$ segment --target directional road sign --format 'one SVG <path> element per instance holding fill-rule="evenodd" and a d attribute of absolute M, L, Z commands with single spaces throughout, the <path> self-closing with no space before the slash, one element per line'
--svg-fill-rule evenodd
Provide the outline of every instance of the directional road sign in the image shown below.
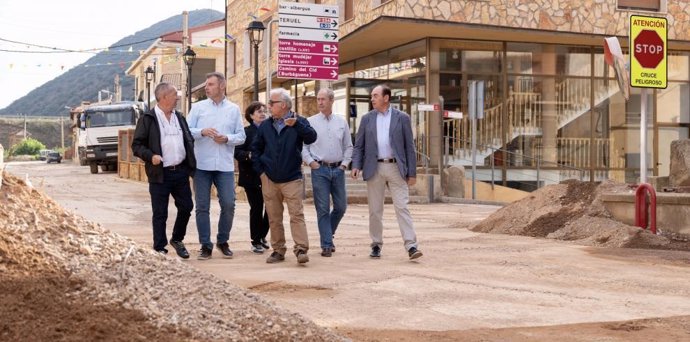
<path fill-rule="evenodd" d="M 279 2 L 278 53 L 278 77 L 317 80 L 337 80 L 339 60 L 338 56 L 339 22 L 339 11 L 338 6 L 288 2 Z"/>

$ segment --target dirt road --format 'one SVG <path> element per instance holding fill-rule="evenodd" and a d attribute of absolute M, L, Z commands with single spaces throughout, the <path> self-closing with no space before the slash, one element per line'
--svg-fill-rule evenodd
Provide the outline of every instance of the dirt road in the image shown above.
<path fill-rule="evenodd" d="M 265 263 L 266 255 L 255 255 L 249 251 L 248 204 L 238 201 L 231 238 L 235 259 L 220 259 L 216 251 L 212 260 L 198 261 L 193 258 L 187 262 L 218 277 L 255 291 L 285 308 L 302 314 L 322 326 L 329 327 L 356 340 L 497 340 L 553 340 L 578 341 L 605 340 L 609 341 L 690 340 L 690 252 L 590 248 L 556 241 L 523 237 L 474 233 L 464 228 L 496 211 L 495 206 L 448 204 L 412 205 L 411 209 L 424 257 L 415 263 L 407 260 L 391 205 L 386 207 L 383 257 L 379 260 L 368 259 L 367 205 L 350 205 L 335 239 L 337 251 L 331 259 L 318 256 L 318 236 L 313 205 L 304 205 L 312 247 L 310 263 L 301 268 L 290 255 L 284 263 L 271 265 Z M 47 193 L 66 208 L 147 246 L 151 243 L 149 195 L 146 184 L 119 179 L 115 173 L 91 175 L 87 168 L 69 164 L 31 163 L 9 163 L 6 170 L 22 177 L 28 173 L 34 187 Z M 199 249 L 193 216 L 185 243 L 192 252 Z M 212 217 L 217 218 L 217 205 L 213 205 Z"/>

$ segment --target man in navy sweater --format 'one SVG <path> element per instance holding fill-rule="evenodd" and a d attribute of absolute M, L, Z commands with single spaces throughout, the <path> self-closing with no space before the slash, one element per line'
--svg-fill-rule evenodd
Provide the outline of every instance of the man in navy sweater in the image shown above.
<path fill-rule="evenodd" d="M 252 161 L 254 169 L 260 176 L 264 201 L 269 219 L 271 245 L 274 251 L 267 259 L 266 263 L 275 263 L 284 261 L 287 248 L 283 223 L 283 199 L 286 203 L 290 217 L 290 225 L 291 233 L 294 243 L 293 251 L 297 258 L 298 263 L 302 264 L 309 261 L 307 253 L 309 246 L 302 201 L 303 191 L 302 159 L 301 155 L 303 144 L 310 144 L 316 141 L 317 134 L 306 119 L 293 112 L 290 94 L 284 89 L 278 88 L 270 91 L 270 98 L 268 104 L 272 117 L 262 122 L 258 129 L 252 145 Z"/>

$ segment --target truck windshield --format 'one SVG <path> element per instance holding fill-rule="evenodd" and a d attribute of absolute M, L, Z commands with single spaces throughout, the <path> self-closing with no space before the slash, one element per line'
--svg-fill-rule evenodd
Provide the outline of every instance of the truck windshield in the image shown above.
<path fill-rule="evenodd" d="M 88 114 L 87 127 L 108 127 L 112 126 L 133 125 L 134 123 L 134 115 L 133 110 L 129 109 L 118 111 L 98 111 L 92 112 Z"/>

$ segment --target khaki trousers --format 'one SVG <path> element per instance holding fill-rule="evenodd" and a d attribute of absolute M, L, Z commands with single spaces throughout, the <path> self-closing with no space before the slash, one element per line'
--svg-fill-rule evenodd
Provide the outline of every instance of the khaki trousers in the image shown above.
<path fill-rule="evenodd" d="M 412 247 L 417 247 L 417 242 L 416 235 L 410 213 L 407 207 L 409 200 L 409 189 L 406 180 L 402 178 L 396 164 L 379 162 L 377 171 L 375 175 L 367 181 L 368 202 L 369 212 L 369 228 L 370 236 L 372 240 L 371 247 L 377 246 L 381 247 L 383 243 L 383 225 L 382 221 L 385 196 L 385 189 L 388 188 L 391 194 L 399 227 L 404 243 L 405 250 L 409 250 Z"/>
<path fill-rule="evenodd" d="M 293 252 L 296 254 L 301 250 L 306 252 L 309 248 L 308 238 L 303 209 L 303 179 L 300 179 L 285 183 L 274 183 L 263 173 L 261 177 L 263 197 L 269 219 L 271 248 L 282 255 L 285 255 L 287 249 L 283 221 L 284 201 L 286 202 L 290 218 L 290 226 L 292 238 L 294 242 Z"/>

